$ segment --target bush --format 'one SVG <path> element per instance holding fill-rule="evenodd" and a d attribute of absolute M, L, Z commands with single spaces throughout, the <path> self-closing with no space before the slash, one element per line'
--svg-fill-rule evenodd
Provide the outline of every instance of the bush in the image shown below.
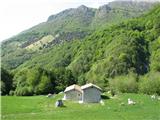
<path fill-rule="evenodd" d="M 33 89 L 32 89 L 29 87 L 25 87 L 27 86 L 20 88 L 19 86 L 19 88 L 15 90 L 15 95 L 20 96 L 29 96 L 33 95 Z"/>
<path fill-rule="evenodd" d="M 121 76 L 115 77 L 115 78 L 110 80 L 109 83 L 110 88 L 112 92 L 113 91 L 115 93 L 120 93 L 118 92 L 123 93 L 134 93 L 138 92 L 138 87 L 137 76 L 134 74 L 129 74 L 126 76 Z"/>
<path fill-rule="evenodd" d="M 14 95 L 14 91 L 12 89 L 9 93 L 10 96 L 13 96 Z"/>
<path fill-rule="evenodd" d="M 41 77 L 40 81 L 36 88 L 37 88 L 34 92 L 37 94 L 46 94 L 52 92 L 53 92 L 53 86 L 50 79 L 45 75 L 43 74 Z"/>
<path fill-rule="evenodd" d="M 152 95 L 150 94 L 156 94 L 160 95 L 160 73 L 158 72 L 156 73 L 151 73 L 144 76 L 140 78 L 139 87 L 139 92 L 146 94 Z"/>

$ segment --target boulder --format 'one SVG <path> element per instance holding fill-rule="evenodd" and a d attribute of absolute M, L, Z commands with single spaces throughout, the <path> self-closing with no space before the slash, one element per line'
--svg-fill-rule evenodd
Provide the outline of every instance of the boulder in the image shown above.
<path fill-rule="evenodd" d="M 57 100 L 55 104 L 55 107 L 62 107 L 63 105 L 63 101 L 61 100 Z"/>
<path fill-rule="evenodd" d="M 50 93 L 45 97 L 52 97 L 52 94 Z"/>

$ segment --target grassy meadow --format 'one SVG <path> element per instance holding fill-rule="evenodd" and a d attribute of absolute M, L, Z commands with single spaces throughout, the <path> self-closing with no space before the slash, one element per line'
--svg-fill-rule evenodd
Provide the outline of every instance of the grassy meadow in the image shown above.
<path fill-rule="evenodd" d="M 1 112 L 1 116 L 2 120 L 72 120 L 106 120 L 104 119 L 111 120 L 160 120 L 160 101 L 155 99 L 156 100 L 152 100 L 150 96 L 146 95 L 138 94 L 122 94 L 115 97 L 111 99 L 103 99 L 104 103 L 104 104 L 97 103 L 87 104 L 81 104 L 70 101 L 65 101 L 64 104 L 65 106 L 60 108 L 56 108 L 54 104 L 55 104 L 56 100 L 62 98 L 63 94 L 59 95 L 55 95 L 55 96 L 51 98 L 47 98 L 46 96 L 33 96 L 29 97 L 7 96 L 2 96 L 1 99 L 1 107 L 2 111 Z M 130 98 L 136 102 L 136 104 L 134 105 L 127 105 L 127 99 Z"/>

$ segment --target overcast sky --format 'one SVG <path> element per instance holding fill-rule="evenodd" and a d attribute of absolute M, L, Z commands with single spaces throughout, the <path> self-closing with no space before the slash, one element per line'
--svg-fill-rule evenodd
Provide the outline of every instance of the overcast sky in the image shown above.
<path fill-rule="evenodd" d="M 29 28 L 39 23 L 46 21 L 49 16 L 53 14 L 55 14 L 65 9 L 70 8 L 74 8 L 79 6 L 82 5 L 82 4 L 87 6 L 90 7 L 96 8 L 113 0 L 0 0 L 0 41 L 1 41 L 19 33 L 20 32 Z M 148 0 L 151 1 L 153 0 Z"/>

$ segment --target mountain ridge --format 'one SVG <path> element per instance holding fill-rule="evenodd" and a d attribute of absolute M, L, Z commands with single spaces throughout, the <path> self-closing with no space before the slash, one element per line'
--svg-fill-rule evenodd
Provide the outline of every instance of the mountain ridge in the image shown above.
<path fill-rule="evenodd" d="M 13 37 L 6 41 L 2 42 L 2 62 L 7 69 L 13 69 L 24 63 L 24 62 L 30 58 L 37 52 L 37 53 L 49 47 L 50 48 L 56 45 L 57 44 L 61 44 L 66 41 L 71 41 L 76 39 L 82 39 L 89 35 L 96 29 L 100 29 L 104 27 L 105 25 L 110 26 L 111 24 L 115 24 L 127 19 L 141 15 L 152 7 L 155 4 L 146 3 L 142 3 L 142 5 L 136 4 L 138 3 L 126 2 L 112 2 L 110 3 L 102 6 L 97 9 L 93 8 L 85 7 L 87 6 L 82 5 L 77 8 L 71 8 L 63 11 L 55 15 L 53 15 L 49 16 L 47 21 L 39 24 Z M 118 6 L 124 9 L 126 10 L 124 11 L 125 10 L 114 9 L 112 9 L 117 7 L 115 6 Z M 27 46 L 32 46 L 37 48 L 35 49 L 27 49 L 30 48 Z M 35 46 L 36 44 L 37 42 L 39 47 L 39 49 Z M 12 60 L 12 56 L 15 56 L 15 60 Z M 47 41 L 46 38 L 52 38 L 52 40 L 48 39 Z M 136 12 L 131 9 L 136 9 L 137 12 Z M 129 5 L 128 8 L 124 8 L 128 5 Z M 46 37 L 49 36 L 51 37 Z"/>

